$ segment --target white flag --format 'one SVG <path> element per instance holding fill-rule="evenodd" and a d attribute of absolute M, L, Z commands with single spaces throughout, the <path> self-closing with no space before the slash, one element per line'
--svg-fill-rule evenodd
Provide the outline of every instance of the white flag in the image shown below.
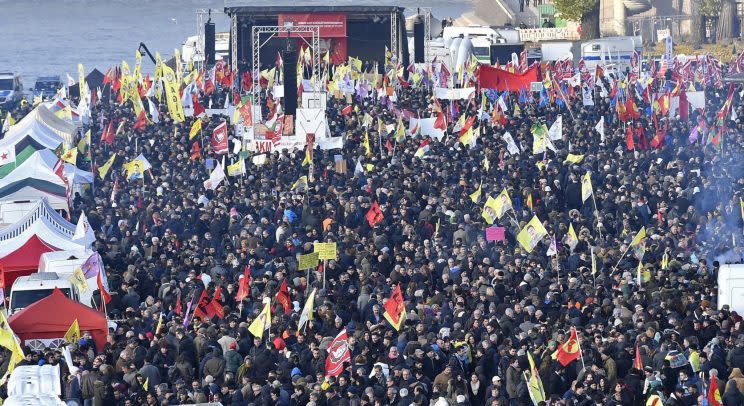
<path fill-rule="evenodd" d="M 593 96 L 593 92 L 591 88 L 587 86 L 583 86 L 585 87 L 582 87 L 582 101 L 584 106 L 594 106 Z"/>
<path fill-rule="evenodd" d="M 82 242 L 87 249 L 95 240 L 95 235 L 93 230 L 84 212 L 81 212 L 72 240 L 78 242 Z"/>
<path fill-rule="evenodd" d="M 546 253 L 547 256 L 555 256 L 557 253 L 557 243 L 554 234 L 552 237 L 551 235 L 551 241 L 548 249 Z"/>
<path fill-rule="evenodd" d="M 226 177 L 224 170 L 221 164 L 218 162 L 213 170 L 210 174 L 209 180 L 204 181 L 204 186 L 206 189 L 215 190 Z"/>
<path fill-rule="evenodd" d="M 507 112 L 507 106 L 503 98 L 503 95 L 500 95 L 498 101 L 497 101 L 499 106 L 504 113 Z"/>
<path fill-rule="evenodd" d="M 515 155 L 519 155 L 520 151 L 517 145 L 514 141 L 510 133 L 508 131 L 504 133 L 503 137 L 505 141 L 507 144 L 507 149 L 510 154 Z"/>
<path fill-rule="evenodd" d="M 562 115 L 558 115 L 557 119 L 554 122 L 551 126 L 548 132 L 548 137 L 550 141 L 557 140 L 562 140 L 563 136 L 562 131 Z"/>
<path fill-rule="evenodd" d="M 159 123 L 159 112 L 156 105 L 148 98 L 147 97 L 148 103 L 149 111 L 151 118 L 154 123 Z"/>
<path fill-rule="evenodd" d="M 595 126 L 595 130 L 600 134 L 600 139 L 603 143 L 605 140 L 604 119 L 604 117 L 601 117 L 599 121 Z"/>
<path fill-rule="evenodd" d="M 15 162 L 16 158 L 15 153 L 15 147 L 13 144 L 12 146 L 0 147 L 0 166 L 2 166 L 12 162 Z"/>

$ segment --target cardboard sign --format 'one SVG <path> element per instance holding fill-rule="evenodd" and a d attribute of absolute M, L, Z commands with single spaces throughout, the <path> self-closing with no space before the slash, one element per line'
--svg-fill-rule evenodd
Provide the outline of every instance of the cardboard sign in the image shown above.
<path fill-rule="evenodd" d="M 505 227 L 494 226 L 486 228 L 486 241 L 503 241 L 505 238 Z"/>
<path fill-rule="evenodd" d="M 315 243 L 314 248 L 314 252 L 319 254 L 319 260 L 332 260 L 336 259 L 336 243 L 334 242 L 332 243 Z"/>
<path fill-rule="evenodd" d="M 318 266 L 319 258 L 319 252 L 314 252 L 312 253 L 303 255 L 299 255 L 298 260 L 298 270 L 302 270 L 313 269 Z"/>

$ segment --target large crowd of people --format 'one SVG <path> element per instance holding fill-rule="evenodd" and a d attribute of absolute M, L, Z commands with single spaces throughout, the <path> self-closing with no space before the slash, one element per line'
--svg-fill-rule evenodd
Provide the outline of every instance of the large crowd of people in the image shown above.
<path fill-rule="evenodd" d="M 92 167 L 98 168 L 115 154 L 111 171 L 85 194 L 74 196 L 74 218 L 84 211 L 96 233 L 95 248 L 104 259 L 112 300 L 105 306 L 112 325 L 104 351 L 97 353 L 89 335 L 71 346 L 74 367 L 67 368 L 56 351 L 26 352 L 28 363 L 61 363 L 64 373 L 64 398 L 86 405 L 169 405 L 220 402 L 225 405 L 532 405 L 530 375 L 539 373 L 545 398 L 534 403 L 554 405 L 675 405 L 707 404 L 710 385 L 717 385 L 723 405 L 744 405 L 744 328 L 736 311 L 717 305 L 717 271 L 722 262 L 740 260 L 743 239 L 740 201 L 744 185 L 740 88 L 736 88 L 718 140 L 705 134 L 691 144 L 690 132 L 703 121 L 713 128 L 727 98 L 726 87 L 705 87 L 705 109 L 692 111 L 685 121 L 675 112 L 661 116 L 652 102 L 635 95 L 639 119 L 619 118 L 616 95 L 596 89 L 592 106 L 584 106 L 579 87 L 563 103 L 538 101 L 540 94 L 504 93 L 504 119 L 493 119 L 494 99 L 486 103 L 488 114 L 478 114 L 485 91 L 465 100 L 435 100 L 430 86 L 398 86 L 394 103 L 378 97 L 328 98 L 327 113 L 330 133 L 344 137 L 343 149 L 312 151 L 312 165 L 303 165 L 305 150 L 273 151 L 260 166 L 247 157 L 245 175 L 229 176 L 214 190 L 204 189 L 213 164 L 223 161 L 208 145 L 214 128 L 229 117 L 214 114 L 204 119 L 203 131 L 193 140 L 188 139 L 194 116 L 174 124 L 163 101 L 159 120 L 140 131 L 130 129 L 135 117 L 130 103 L 119 104 L 107 91 L 91 109 Z M 437 116 L 440 108 L 450 117 L 443 139 L 378 132 L 378 125 L 365 125 L 365 115 L 394 126 L 402 115 Z M 345 328 L 351 359 L 338 376 L 325 376 L 329 343 Z M 311 253 L 316 242 L 336 242 L 338 256 L 310 270 L 299 270 L 298 256 Z M 549 126 L 561 115 L 563 132 L 544 153 L 532 154 L 535 124 Z M 514 208 L 491 225 L 482 214 L 485 200 L 507 190 Z M 529 253 L 517 240 L 517 235 L 536 214 L 549 234 Z M 398 288 L 403 295 L 405 319 L 397 331 L 386 318 L 384 305 Z M 142 153 L 153 166 L 139 179 L 128 179 L 123 165 Z M 225 312 L 210 318 L 193 316 L 200 297 L 215 297 Z M 564 365 L 552 355 L 575 334 L 581 355 Z M 464 146 L 455 127 L 460 115 L 474 118 L 475 142 Z M 260 338 L 247 329 L 270 302 L 270 325 Z M 200 95 L 202 105 L 222 106 L 234 91 L 219 87 L 208 96 Z M 96 142 L 109 121 L 126 122 L 111 144 Z M 300 327 L 300 315 L 312 290 L 316 290 L 313 317 Z M 589 172 L 594 196 L 582 199 L 582 178 Z M 288 311 L 275 298 L 285 282 L 290 297 Z M 504 238 L 486 238 L 486 227 L 504 227 Z M 375 203 L 383 214 L 373 223 L 365 216 Z M 504 133 L 510 133 L 520 152 L 510 154 Z M 606 90 L 623 84 L 609 76 L 604 81 Z M 292 188 L 298 179 L 308 175 L 308 188 Z M 237 291 L 248 284 L 247 298 L 236 300 Z M 428 152 L 419 151 L 424 138 L 429 139 Z M 667 131 L 651 145 L 659 127 Z M 192 157 L 194 141 L 204 148 Z M 644 229 L 642 245 L 632 240 Z M 571 228 L 579 241 L 567 241 Z M 604 119 L 603 137 L 595 126 Z M 236 135 L 230 126 L 231 151 Z M 238 158 L 230 151 L 226 165 Z M 339 154 L 347 165 L 335 164 Z"/>

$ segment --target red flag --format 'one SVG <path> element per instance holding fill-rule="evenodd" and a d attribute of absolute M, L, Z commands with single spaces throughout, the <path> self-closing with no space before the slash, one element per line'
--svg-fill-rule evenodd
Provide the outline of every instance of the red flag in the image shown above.
<path fill-rule="evenodd" d="M 384 219 L 383 213 L 382 212 L 377 201 L 375 201 L 365 216 L 370 226 L 373 227 Z"/>
<path fill-rule="evenodd" d="M 352 106 L 350 105 L 348 105 L 342 109 L 341 114 L 343 115 L 347 115 L 351 114 L 352 110 Z"/>
<path fill-rule="evenodd" d="M 111 301 L 111 296 L 108 292 L 103 285 L 101 274 L 101 272 L 99 272 L 97 276 L 97 283 L 100 294 L 103 302 L 107 304 Z"/>
<path fill-rule="evenodd" d="M 682 87 L 679 94 L 679 116 L 682 121 L 687 121 L 689 116 L 689 103 L 686 95 L 686 91 Z"/>
<path fill-rule="evenodd" d="M 209 304 L 209 310 L 212 314 L 212 317 L 216 316 L 223 320 L 224 317 L 224 309 L 222 305 L 218 302 L 221 297 L 221 292 L 222 286 L 218 286 L 214 293 L 212 301 Z"/>
<path fill-rule="evenodd" d="M 392 151 L 394 148 L 390 141 L 390 139 L 387 139 L 385 144 L 385 148 L 386 148 L 388 152 L 392 152 Z"/>
<path fill-rule="evenodd" d="M 114 137 L 113 120 L 110 120 L 108 124 L 104 130 L 101 136 L 101 138 L 99 142 L 99 146 L 104 142 L 105 142 L 110 145 L 114 143 Z"/>
<path fill-rule="evenodd" d="M 144 111 L 141 111 L 138 116 L 133 126 L 133 129 L 140 131 L 144 130 L 145 127 L 147 123 L 147 118 Z"/>
<path fill-rule="evenodd" d="M 644 367 L 642 361 L 641 355 L 640 354 L 639 347 L 638 343 L 636 343 L 635 354 L 634 364 L 634 368 L 640 371 L 643 371 Z"/>
<path fill-rule="evenodd" d="M 348 337 L 345 327 L 334 339 L 327 348 L 328 354 L 325 366 L 325 372 L 326 376 L 337 376 L 343 372 L 345 362 L 350 362 L 351 360 L 348 342 Z"/>
<path fill-rule="evenodd" d="M 198 100 L 198 97 L 194 96 L 193 99 L 193 116 L 195 117 L 199 117 L 205 114 L 205 109 Z"/>
<path fill-rule="evenodd" d="M 181 314 L 182 316 L 182 309 L 181 296 L 179 295 L 178 294 L 177 299 L 175 304 L 174 313 L 180 316 Z"/>
<path fill-rule="evenodd" d="M 241 80 L 241 84 L 242 90 L 246 92 L 251 90 L 252 86 L 252 76 L 250 71 L 247 71 L 242 74 Z"/>
<path fill-rule="evenodd" d="M 723 406 L 720 390 L 718 386 L 717 378 L 711 378 L 707 396 L 708 404 L 710 406 Z"/>
<path fill-rule="evenodd" d="M 631 118 L 635 120 L 640 118 L 640 114 L 638 110 L 634 101 L 631 96 L 628 96 L 626 100 L 625 107 L 627 115 Z"/>
<path fill-rule="evenodd" d="M 216 154 L 224 154 L 228 153 L 228 131 L 226 121 L 224 121 L 214 129 L 212 135 L 211 141 L 211 145 L 214 150 Z"/>
<path fill-rule="evenodd" d="M 388 301 L 385 302 L 384 306 L 384 318 L 398 331 L 405 318 L 405 306 L 403 296 L 401 291 L 400 284 L 398 284 L 392 294 Z"/>
<path fill-rule="evenodd" d="M 193 160 L 200 158 L 202 158 L 201 149 L 200 144 L 199 146 L 199 141 L 195 141 L 192 145 L 190 159 Z"/>
<path fill-rule="evenodd" d="M 279 290 L 276 295 L 276 301 L 282 304 L 286 314 L 290 313 L 292 308 L 291 299 L 288 290 L 286 280 L 285 278 L 281 285 Z"/>
<path fill-rule="evenodd" d="M 214 316 L 210 300 L 207 294 L 207 290 L 205 288 L 202 292 L 198 302 L 197 303 L 192 316 L 200 318 L 203 320 L 212 318 Z"/>
<path fill-rule="evenodd" d="M 205 95 L 209 95 L 216 90 L 214 84 L 210 78 L 207 78 L 204 87 L 204 93 Z"/>
<path fill-rule="evenodd" d="M 250 285 L 251 281 L 250 270 L 250 266 L 247 264 L 244 270 L 244 274 L 242 279 L 240 279 L 239 286 L 236 296 L 236 301 L 240 302 L 241 301 L 249 297 L 250 293 Z"/>
<path fill-rule="evenodd" d="M 252 103 L 248 102 L 244 104 L 239 108 L 239 113 L 242 119 L 245 126 L 251 126 L 253 125 L 252 120 Z"/>
<path fill-rule="evenodd" d="M 447 127 L 445 114 L 443 112 L 439 111 L 437 115 L 437 117 L 434 123 L 434 128 L 440 129 L 445 132 Z"/>
<path fill-rule="evenodd" d="M 102 85 L 104 85 L 112 83 L 112 77 L 113 73 L 112 71 L 112 67 L 109 67 L 109 68 L 104 76 L 102 83 Z"/>
<path fill-rule="evenodd" d="M 633 137 L 632 126 L 628 126 L 627 130 L 626 141 L 626 145 L 628 150 L 634 150 L 635 148 Z"/>
<path fill-rule="evenodd" d="M 648 148 L 648 144 L 643 127 L 636 127 L 636 133 L 638 140 L 638 146 L 639 150 L 644 151 Z"/>
<path fill-rule="evenodd" d="M 573 361 L 577 359 L 581 356 L 581 352 L 580 345 L 578 341 L 577 334 L 575 328 L 572 328 L 570 337 L 565 343 L 561 344 L 558 348 L 553 354 L 553 358 L 560 362 L 564 366 L 566 366 Z"/>

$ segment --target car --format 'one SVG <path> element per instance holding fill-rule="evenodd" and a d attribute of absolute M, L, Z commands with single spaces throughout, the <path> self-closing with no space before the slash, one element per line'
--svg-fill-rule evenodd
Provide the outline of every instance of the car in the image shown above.
<path fill-rule="evenodd" d="M 43 100 L 46 100 L 52 98 L 62 86 L 60 76 L 45 76 L 41 77 L 38 77 L 34 85 L 33 89 L 33 97 L 39 97 Z"/>
<path fill-rule="evenodd" d="M 0 72 L 0 108 L 6 109 L 14 107 L 19 103 L 23 97 L 23 89 L 20 76 L 11 72 Z"/>

